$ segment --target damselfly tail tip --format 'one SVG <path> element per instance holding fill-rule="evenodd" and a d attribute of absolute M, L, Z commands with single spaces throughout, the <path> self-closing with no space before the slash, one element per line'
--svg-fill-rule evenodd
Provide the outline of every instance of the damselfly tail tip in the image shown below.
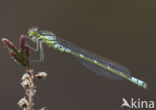
<path fill-rule="evenodd" d="M 148 88 L 148 84 L 145 82 L 143 82 L 142 86 L 145 90 L 146 89 Z"/>
<path fill-rule="evenodd" d="M 148 84 L 145 82 L 141 80 L 134 77 L 131 77 L 130 80 L 131 82 L 139 86 L 145 88 L 143 89 L 147 89 L 148 88 Z"/>

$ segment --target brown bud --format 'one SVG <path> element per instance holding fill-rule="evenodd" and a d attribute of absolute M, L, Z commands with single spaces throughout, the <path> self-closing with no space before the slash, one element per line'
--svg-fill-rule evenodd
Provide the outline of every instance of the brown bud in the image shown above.
<path fill-rule="evenodd" d="M 25 53 L 26 57 L 29 57 L 29 46 L 27 44 L 25 47 Z"/>
<path fill-rule="evenodd" d="M 23 34 L 22 36 L 21 34 L 20 41 L 21 50 L 24 50 L 25 48 L 25 38 Z"/>
<path fill-rule="evenodd" d="M 10 55 L 15 59 L 17 60 L 19 58 L 17 54 L 12 51 L 10 51 Z"/>
<path fill-rule="evenodd" d="M 7 47 L 11 49 L 15 49 L 15 47 L 12 42 L 5 38 L 2 38 L 1 40 Z"/>

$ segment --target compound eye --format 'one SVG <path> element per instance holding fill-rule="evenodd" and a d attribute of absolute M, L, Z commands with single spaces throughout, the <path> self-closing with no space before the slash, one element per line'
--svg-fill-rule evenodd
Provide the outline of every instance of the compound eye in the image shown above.
<path fill-rule="evenodd" d="M 31 30 L 35 32 L 38 32 L 39 31 L 38 27 L 32 27 L 32 29 Z"/>
<path fill-rule="evenodd" d="M 31 36 L 36 36 L 38 34 L 39 30 L 37 27 L 32 27 L 34 28 L 30 28 L 28 31 L 28 35 Z"/>

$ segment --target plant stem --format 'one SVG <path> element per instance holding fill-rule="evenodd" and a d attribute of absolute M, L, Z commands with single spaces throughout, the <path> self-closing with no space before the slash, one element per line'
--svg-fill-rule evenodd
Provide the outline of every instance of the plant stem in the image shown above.
<path fill-rule="evenodd" d="M 33 104 L 34 106 L 33 98 L 35 94 L 35 89 L 34 76 L 32 69 L 28 69 L 27 72 L 30 76 L 29 80 L 30 82 L 30 87 L 26 90 L 26 94 L 28 98 L 28 105 L 26 109 L 27 110 L 33 110 Z"/>

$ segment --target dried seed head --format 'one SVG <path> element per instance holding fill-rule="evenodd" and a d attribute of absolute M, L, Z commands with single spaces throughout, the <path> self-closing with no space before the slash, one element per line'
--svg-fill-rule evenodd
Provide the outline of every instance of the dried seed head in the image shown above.
<path fill-rule="evenodd" d="M 36 93 L 36 89 L 34 89 L 33 93 L 34 91 L 34 96 Z"/>
<path fill-rule="evenodd" d="M 31 89 L 27 89 L 25 93 L 28 97 L 30 94 L 33 96 L 36 94 L 36 89 L 30 90 Z"/>
<path fill-rule="evenodd" d="M 46 78 L 48 74 L 44 72 L 40 72 L 36 74 L 35 77 L 37 77 L 39 79 L 45 79 Z"/>
<path fill-rule="evenodd" d="M 3 39 L 1 41 L 10 49 L 16 49 L 12 42 L 5 38 L 1 38 Z"/>
<path fill-rule="evenodd" d="M 22 82 L 21 84 L 24 89 L 28 89 L 30 86 L 30 81 L 27 79 L 23 81 Z"/>
<path fill-rule="evenodd" d="M 22 36 L 21 34 L 20 41 L 21 50 L 24 50 L 25 48 L 25 38 L 23 34 Z"/>
<path fill-rule="evenodd" d="M 19 107 L 23 109 L 27 107 L 28 106 L 28 102 L 26 98 L 25 97 L 21 99 L 19 99 L 21 100 L 17 103 Z"/>
<path fill-rule="evenodd" d="M 22 78 L 22 81 L 27 80 L 31 77 L 30 76 L 28 73 L 26 73 L 22 76 L 21 80 Z"/>
<path fill-rule="evenodd" d="M 38 109 L 41 110 L 47 110 L 47 108 L 45 107 L 40 108 L 42 109 Z"/>

